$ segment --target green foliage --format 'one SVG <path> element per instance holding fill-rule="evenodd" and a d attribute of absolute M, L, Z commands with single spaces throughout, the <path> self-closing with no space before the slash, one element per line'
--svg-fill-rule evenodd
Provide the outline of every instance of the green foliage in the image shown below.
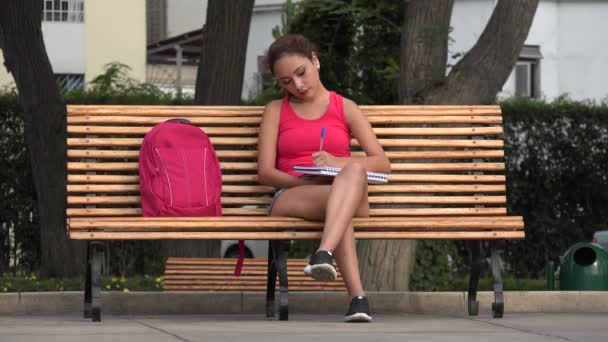
<path fill-rule="evenodd" d="M 29 154 L 26 147 L 23 122 L 18 97 L 14 89 L 5 89 L 6 93 L 0 93 L 0 194 L 0 218 L 0 274 L 15 270 L 8 267 L 11 259 L 18 261 L 16 267 L 26 272 L 33 272 L 38 269 L 40 262 L 40 237 L 37 219 L 36 197 L 30 164 Z"/>
<path fill-rule="evenodd" d="M 301 33 L 318 46 L 321 65 L 320 74 L 324 84 L 327 88 L 338 92 L 360 104 L 392 104 L 397 102 L 397 79 L 399 72 L 400 27 L 403 18 L 403 3 L 387 0 L 372 1 L 366 0 L 311 0 L 294 3 L 287 2 L 286 13 L 282 21 L 282 26 L 273 29 L 274 38 L 289 33 Z M 263 85 L 264 92 L 251 102 L 264 105 L 268 100 L 282 96 L 282 92 L 276 92 L 277 85 L 269 82 Z"/>
<path fill-rule="evenodd" d="M 522 241 L 508 241 L 505 251 L 505 260 L 509 270 L 515 275 L 537 277 L 541 275 L 548 260 L 559 262 L 559 258 L 571 244 L 583 241 L 590 241 L 594 231 L 607 227 L 608 213 L 605 209 L 608 203 L 608 182 L 605 168 L 608 164 L 608 106 L 604 104 L 598 105 L 588 102 L 577 102 L 562 97 L 549 104 L 539 101 L 522 98 L 501 103 L 504 117 L 505 149 L 508 207 L 510 213 L 524 216 L 526 228 L 526 239 Z"/>
<path fill-rule="evenodd" d="M 0 277 L 0 293 L 21 292 L 36 292 L 59 291 L 84 291 L 84 279 L 81 277 L 74 277 L 58 279 L 54 278 L 46 279 L 39 279 L 35 274 L 23 277 L 14 277 L 6 276 Z M 164 280 L 163 276 L 154 277 L 156 276 L 143 275 L 145 276 L 125 277 L 102 277 L 102 291 L 118 291 L 122 292 L 141 291 L 158 291 L 162 290 Z"/>
<path fill-rule="evenodd" d="M 185 105 L 192 104 L 193 99 L 190 97 L 185 97 L 180 94 L 174 95 L 162 92 L 158 87 L 148 83 L 142 83 L 129 77 L 130 66 L 120 63 L 115 62 L 105 65 L 105 72 L 92 80 L 88 85 L 86 90 L 80 90 L 69 92 L 64 92 L 64 97 L 67 104 L 92 104 L 153 105 L 157 104 L 178 105 Z"/>
<path fill-rule="evenodd" d="M 35 191 L 25 139 L 22 109 L 15 89 L 7 88 L 0 91 L 0 162 L 0 191 L 3 195 L 0 199 L 0 273 L 27 274 L 37 272 L 40 264 L 40 236 Z M 132 80 L 128 75 L 128 67 L 118 63 L 112 63 L 106 66 L 106 72 L 94 79 L 86 90 L 63 93 L 65 102 L 69 104 L 145 104 L 185 105 L 192 104 L 192 99 L 162 93 L 154 86 Z M 153 274 L 162 272 L 163 261 L 159 253 L 160 241 L 113 241 L 107 243 L 110 273 L 119 275 L 142 274 Z"/>
<path fill-rule="evenodd" d="M 321 62 L 320 74 L 324 84 L 328 89 L 339 90 L 346 96 L 352 96 L 352 91 L 354 76 L 351 56 L 354 54 L 354 38 L 357 32 L 353 16 L 345 10 L 350 6 L 348 1 L 338 0 L 311 0 L 298 2 L 295 8 L 293 18 L 288 23 L 287 32 L 303 34 L 320 48 L 318 55 Z"/>
<path fill-rule="evenodd" d="M 291 258 L 308 258 L 318 250 L 320 244 L 320 240 L 297 240 L 293 242 L 293 243 L 290 249 L 288 257 Z"/>
<path fill-rule="evenodd" d="M 410 290 L 415 291 L 442 291 L 453 288 L 457 283 L 457 272 L 462 266 L 462 258 L 458 253 L 454 242 L 449 240 L 422 240 L 417 242 L 416 249 L 416 259 L 410 282 Z"/>

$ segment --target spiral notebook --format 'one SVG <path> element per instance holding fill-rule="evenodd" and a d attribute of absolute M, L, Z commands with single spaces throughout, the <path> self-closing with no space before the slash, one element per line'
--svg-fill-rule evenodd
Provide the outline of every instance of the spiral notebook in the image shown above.
<path fill-rule="evenodd" d="M 315 175 L 336 176 L 341 170 L 341 168 L 336 167 L 318 166 L 314 167 L 300 166 L 294 166 L 294 171 L 299 172 L 305 174 Z M 388 183 L 388 175 L 383 173 L 373 172 L 367 172 L 368 180 L 369 183 Z"/>

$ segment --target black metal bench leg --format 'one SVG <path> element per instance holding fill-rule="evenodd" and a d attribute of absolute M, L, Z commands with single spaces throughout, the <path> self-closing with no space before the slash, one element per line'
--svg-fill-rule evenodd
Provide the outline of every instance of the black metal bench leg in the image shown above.
<path fill-rule="evenodd" d="M 472 316 L 474 315 L 478 315 L 478 302 L 476 298 L 481 267 L 480 248 L 480 241 L 478 240 L 467 241 L 470 257 L 470 274 L 468 290 L 468 296 L 467 300 L 468 306 L 468 314 Z"/>
<path fill-rule="evenodd" d="M 495 301 L 492 304 L 492 312 L 494 318 L 502 318 L 504 313 L 503 282 L 501 272 L 501 262 L 500 253 L 502 249 L 502 242 L 493 241 L 490 243 L 491 253 L 491 264 L 493 279 L 493 283 L 494 297 Z"/>
<path fill-rule="evenodd" d="M 85 271 L 85 277 L 84 300 L 84 313 L 83 318 L 91 318 L 91 302 L 92 298 L 91 293 L 91 257 L 90 255 L 91 251 L 90 242 L 87 242 L 86 258 Z"/>
<path fill-rule="evenodd" d="M 273 248 L 273 256 L 279 279 L 280 294 L 279 307 L 279 320 L 288 320 L 288 283 L 287 260 L 288 254 L 291 244 L 290 240 L 278 240 L 272 242 Z"/>
<path fill-rule="evenodd" d="M 103 258 L 104 246 L 101 242 L 90 242 L 90 248 L 91 256 L 90 254 L 91 282 L 91 317 L 93 322 L 101 322 L 101 270 Z"/>
<path fill-rule="evenodd" d="M 274 253 L 273 250 L 272 240 L 269 240 L 268 255 L 267 285 L 266 304 L 266 318 L 274 318 L 275 312 L 275 290 L 276 286 L 277 270 L 275 260 L 273 256 Z"/>

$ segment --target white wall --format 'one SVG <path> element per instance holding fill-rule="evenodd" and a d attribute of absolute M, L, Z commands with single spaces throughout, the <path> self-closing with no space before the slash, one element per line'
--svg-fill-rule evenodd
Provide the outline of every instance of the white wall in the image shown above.
<path fill-rule="evenodd" d="M 541 96 L 549 101 L 565 93 L 576 100 L 589 99 L 601 100 L 608 95 L 608 88 L 605 84 L 608 77 L 608 47 L 605 36 L 608 31 L 608 23 L 605 19 L 608 9 L 608 1 L 586 0 L 541 0 L 525 45 L 540 45 L 540 51 L 543 56 L 540 63 L 540 84 Z M 450 53 L 467 51 L 473 46 L 483 30 L 492 13 L 497 0 L 456 0 L 451 25 L 453 29 L 451 37 L 456 41 L 450 45 Z M 515 87 L 513 74 L 511 74 L 499 97 L 513 96 Z M 453 65 L 457 60 L 449 59 Z"/>
<path fill-rule="evenodd" d="M 54 73 L 66 73 L 85 74 L 85 25 L 82 23 L 42 22 L 42 28 L 44 41 L 47 53 L 53 69 Z"/>
<path fill-rule="evenodd" d="M 559 68 L 560 72 L 559 83 L 560 94 L 564 93 L 575 99 L 595 99 L 599 101 L 606 98 L 608 94 L 607 82 L 608 78 L 608 48 L 606 36 L 608 29 L 608 22 L 605 18 L 608 14 L 608 2 L 604 1 L 581 0 L 573 1 L 561 1 L 559 5 Z"/>
<path fill-rule="evenodd" d="M 260 83 L 258 71 L 258 56 L 264 56 L 269 46 L 274 40 L 272 33 L 273 28 L 280 25 L 282 9 L 270 6 L 265 9 L 261 7 L 255 10 L 252 19 L 248 40 L 248 46 L 247 51 L 242 94 L 242 98 L 247 99 L 255 95 L 260 89 Z M 256 0 L 256 7 L 258 2 Z"/>
<path fill-rule="evenodd" d="M 85 25 L 81 23 L 42 22 L 43 37 L 47 53 L 54 73 L 60 73 L 85 74 Z M 4 66 L 2 55 L 0 52 L 0 87 L 14 83 L 12 75 L 7 72 Z"/>
<path fill-rule="evenodd" d="M 559 84 L 560 72 L 560 59 L 559 28 L 561 12 L 558 4 L 554 1 L 541 1 L 536 13 L 527 39 L 525 45 L 536 45 L 540 46 L 540 51 L 543 57 L 540 62 L 540 85 L 541 97 L 550 100 L 558 97 L 561 93 Z M 502 96 L 513 96 L 515 92 L 515 86 L 514 73 L 512 73 L 504 86 Z"/>
<path fill-rule="evenodd" d="M 10 87 L 15 85 L 14 80 L 11 74 L 7 71 L 5 66 L 4 63 L 4 59 L 3 52 L 0 48 L 0 90 L 5 87 Z"/>
<path fill-rule="evenodd" d="M 167 0 L 167 37 L 171 37 L 202 28 L 206 20 L 207 0 Z"/>

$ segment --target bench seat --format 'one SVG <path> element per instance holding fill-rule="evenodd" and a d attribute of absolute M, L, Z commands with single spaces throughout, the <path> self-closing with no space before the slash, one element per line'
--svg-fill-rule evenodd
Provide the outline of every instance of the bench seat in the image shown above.
<path fill-rule="evenodd" d="M 230 217 L 212 218 L 208 217 L 186 218 L 147 217 L 95 218 L 72 218 L 69 222 L 71 239 L 118 240 L 199 239 L 259 239 L 263 240 L 274 239 L 283 240 L 320 239 L 322 231 L 322 223 L 284 217 Z M 355 236 L 359 239 L 516 239 L 524 237 L 522 217 L 408 217 L 404 223 L 390 217 L 354 218 Z"/>

